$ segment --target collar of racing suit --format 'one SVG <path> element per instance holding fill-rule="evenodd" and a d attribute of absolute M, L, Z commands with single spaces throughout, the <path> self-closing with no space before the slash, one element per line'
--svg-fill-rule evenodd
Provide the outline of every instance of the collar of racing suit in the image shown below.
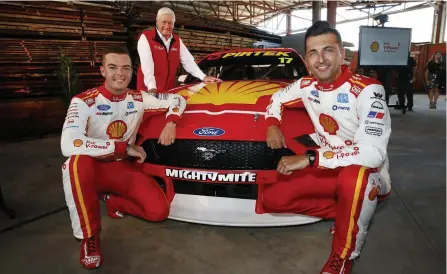
<path fill-rule="evenodd" d="M 104 84 L 99 87 L 98 89 L 103 96 L 112 102 L 117 102 L 121 101 L 125 99 L 127 95 L 128 89 L 122 94 L 118 95 L 116 95 L 107 90 L 104 82 Z"/>
<path fill-rule="evenodd" d="M 320 91 L 331 91 L 336 89 L 345 83 L 352 75 L 347 65 L 342 65 L 341 67 L 342 73 L 336 80 L 330 83 L 325 84 L 319 83 L 317 83 L 315 87 Z"/>

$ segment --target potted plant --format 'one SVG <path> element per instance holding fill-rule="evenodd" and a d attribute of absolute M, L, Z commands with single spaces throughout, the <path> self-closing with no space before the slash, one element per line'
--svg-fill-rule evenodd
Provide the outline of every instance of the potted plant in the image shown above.
<path fill-rule="evenodd" d="M 73 96 L 79 93 L 80 86 L 79 79 L 79 74 L 74 67 L 73 61 L 71 57 L 66 55 L 62 49 L 59 57 L 60 61 L 60 65 L 57 74 L 60 81 L 61 86 L 63 93 L 62 95 L 65 106 L 68 107 Z"/>

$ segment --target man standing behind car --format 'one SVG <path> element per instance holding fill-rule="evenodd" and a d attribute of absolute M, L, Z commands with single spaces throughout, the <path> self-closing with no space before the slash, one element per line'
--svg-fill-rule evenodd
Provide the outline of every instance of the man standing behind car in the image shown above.
<path fill-rule="evenodd" d="M 358 257 L 366 237 L 369 222 L 374 213 L 378 198 L 384 197 L 390 193 L 391 188 L 388 170 L 387 146 L 391 132 L 391 121 L 385 98 L 384 87 L 374 79 L 358 75 L 353 75 L 345 65 L 341 65 L 345 55 L 340 34 L 325 21 L 318 21 L 307 30 L 305 37 L 306 62 L 314 77 L 304 77 L 274 94 L 267 109 L 266 119 L 269 125 L 267 133 L 267 143 L 270 148 L 277 149 L 287 145 L 279 127 L 283 108 L 303 102 L 316 130 L 316 141 L 319 147 L 312 147 L 303 155 L 283 156 L 277 167 L 279 173 L 278 182 L 269 187 L 264 191 L 262 199 L 265 212 L 285 212 L 309 215 L 324 218 L 335 218 L 335 229 L 331 254 L 321 272 L 325 274 L 350 274 L 354 259 Z M 297 170 L 308 169 L 302 172 Z"/>
<path fill-rule="evenodd" d="M 144 30 L 139 38 L 137 47 L 141 65 L 140 66 L 137 73 L 137 90 L 143 90 L 155 92 L 165 92 L 175 87 L 177 70 L 181 62 L 186 71 L 206 83 L 211 83 L 219 80 L 210 76 L 206 76 L 196 64 L 193 57 L 177 34 L 172 34 L 175 21 L 175 14 L 170 8 L 160 8 L 157 14 L 156 21 L 156 28 L 149 30 Z"/>
<path fill-rule="evenodd" d="M 159 142 L 163 145 L 169 145 L 174 142 L 176 133 L 176 121 L 180 119 L 187 103 L 184 98 L 175 94 L 166 94 L 162 97 L 152 93 L 131 90 L 127 88 L 132 74 L 131 59 L 126 48 L 110 48 L 104 52 L 101 73 L 105 80 L 103 85 L 84 92 L 73 98 L 68 110 L 62 132 L 61 145 L 63 155 L 69 157 L 62 166 L 63 187 L 75 238 L 81 240 L 80 255 L 80 262 L 86 269 L 98 268 L 103 262 L 100 246 L 99 235 L 101 228 L 98 195 L 102 194 L 106 204 L 109 216 L 113 218 L 123 218 L 123 213 L 129 214 L 153 221 L 162 221 L 168 217 L 170 204 L 161 188 L 153 178 L 141 172 L 138 165 L 128 158 L 135 157 L 138 163 L 143 163 L 147 155 L 143 148 L 134 144 L 138 128 L 144 113 L 166 113 L 166 124 L 160 135 Z"/>
<path fill-rule="evenodd" d="M 409 52 L 408 57 L 407 65 L 400 68 L 398 68 L 397 85 L 398 93 L 399 109 L 407 109 L 412 112 L 413 108 L 413 85 L 415 81 L 416 77 L 416 64 L 415 60 L 411 57 Z M 407 100 L 407 104 L 405 104 L 405 97 Z"/>

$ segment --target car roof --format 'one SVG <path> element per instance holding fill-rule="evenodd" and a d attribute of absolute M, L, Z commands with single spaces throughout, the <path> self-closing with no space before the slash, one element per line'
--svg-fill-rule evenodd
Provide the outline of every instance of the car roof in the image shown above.
<path fill-rule="evenodd" d="M 250 52 L 269 51 L 273 51 L 277 52 L 282 51 L 294 53 L 304 62 L 304 60 L 302 57 L 295 49 L 291 48 L 238 48 L 236 49 L 235 49 L 220 51 L 213 52 L 204 56 L 198 60 L 199 63 L 206 59 L 210 56 L 222 54 L 226 53 L 241 52 Z"/>
<path fill-rule="evenodd" d="M 217 51 L 209 54 L 210 55 L 221 54 L 225 53 L 242 52 L 253 51 L 251 52 L 266 51 L 282 51 L 293 52 L 299 55 L 297 51 L 295 49 L 291 48 L 239 48 L 235 49 L 221 51 Z"/>

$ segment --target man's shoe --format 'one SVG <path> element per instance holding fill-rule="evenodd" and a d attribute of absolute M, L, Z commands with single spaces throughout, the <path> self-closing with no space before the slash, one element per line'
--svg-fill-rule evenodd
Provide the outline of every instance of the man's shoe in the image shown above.
<path fill-rule="evenodd" d="M 351 270 L 353 265 L 353 261 L 351 260 L 345 259 L 341 259 L 339 255 L 338 255 L 334 252 L 332 252 L 328 260 L 324 266 L 321 272 L 321 274 L 347 274 L 351 273 Z"/>
<path fill-rule="evenodd" d="M 100 243 L 99 236 L 93 236 L 87 239 L 83 239 L 81 242 L 80 253 L 80 261 L 84 268 L 89 269 L 94 269 L 99 267 L 102 263 L 102 257 L 100 249 Z"/>
<path fill-rule="evenodd" d="M 117 210 L 113 208 L 113 207 L 110 202 L 110 195 L 108 194 L 103 194 L 103 200 L 105 201 L 108 214 L 109 217 L 117 219 L 120 219 L 124 217 L 124 214 Z"/>

